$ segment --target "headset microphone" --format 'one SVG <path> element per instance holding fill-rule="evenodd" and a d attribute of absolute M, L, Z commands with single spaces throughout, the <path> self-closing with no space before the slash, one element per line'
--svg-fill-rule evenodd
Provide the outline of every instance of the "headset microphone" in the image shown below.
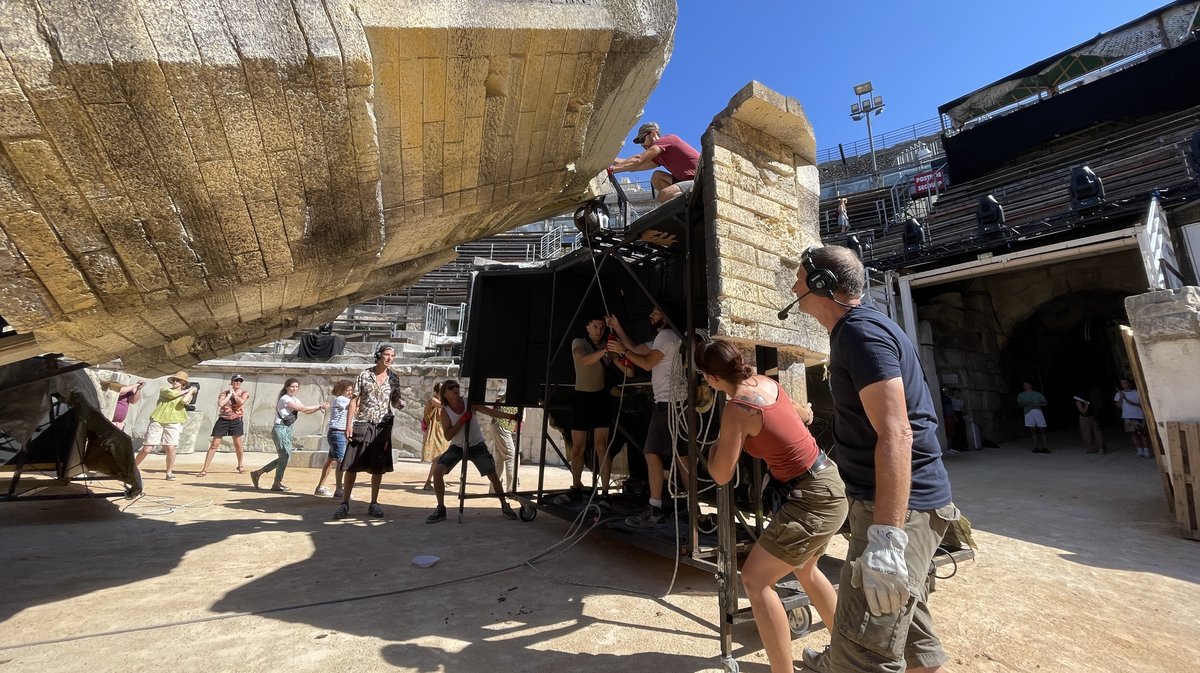
<path fill-rule="evenodd" d="M 789 316 L 790 310 L 802 299 L 812 292 L 808 291 L 798 297 L 784 308 L 778 312 L 777 316 L 779 320 L 786 320 Z"/>

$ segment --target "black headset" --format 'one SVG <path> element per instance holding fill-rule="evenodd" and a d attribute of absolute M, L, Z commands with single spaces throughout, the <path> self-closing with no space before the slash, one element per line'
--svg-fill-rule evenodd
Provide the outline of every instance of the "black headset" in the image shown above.
<path fill-rule="evenodd" d="M 812 253 L 823 246 L 815 245 L 807 248 L 803 254 L 801 260 L 802 265 L 806 273 L 806 283 L 810 292 L 816 295 L 831 298 L 839 283 L 837 276 L 830 270 L 816 266 L 812 259 Z"/>
<path fill-rule="evenodd" d="M 373 358 L 377 361 L 381 358 L 383 353 L 387 350 L 391 350 L 395 353 L 395 347 L 387 343 L 381 343 L 376 350 Z"/>

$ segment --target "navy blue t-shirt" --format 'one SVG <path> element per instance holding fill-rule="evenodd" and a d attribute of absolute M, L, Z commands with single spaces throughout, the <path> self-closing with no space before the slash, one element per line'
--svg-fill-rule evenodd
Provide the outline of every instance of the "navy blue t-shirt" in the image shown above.
<path fill-rule="evenodd" d="M 913 432 L 912 459 L 912 480 L 908 508 L 919 510 L 932 510 L 951 503 L 951 488 L 942 460 L 937 434 L 936 410 L 914 346 L 897 324 L 880 312 L 867 308 L 849 310 L 834 327 L 830 336 L 829 380 L 835 408 L 834 436 L 836 444 L 835 457 L 849 497 L 861 500 L 874 500 L 875 482 L 875 453 L 878 437 L 864 410 L 859 392 L 868 385 L 898 377 L 902 379 L 908 412 Z"/>

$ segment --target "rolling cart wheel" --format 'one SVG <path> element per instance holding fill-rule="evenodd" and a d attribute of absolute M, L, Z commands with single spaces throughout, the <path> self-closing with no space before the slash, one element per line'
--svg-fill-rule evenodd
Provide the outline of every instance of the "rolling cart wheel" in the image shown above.
<path fill-rule="evenodd" d="M 537 512 L 537 508 L 527 503 L 523 503 L 518 511 L 518 515 L 521 521 L 530 522 L 536 518 Z"/>
<path fill-rule="evenodd" d="M 791 631 L 794 636 L 802 636 L 808 633 L 812 625 L 812 615 L 810 606 L 803 606 L 792 609 L 788 614 L 788 620 Z"/>
<path fill-rule="evenodd" d="M 725 670 L 729 673 L 739 673 L 740 668 L 737 660 L 730 656 L 721 656 L 721 662 Z"/>

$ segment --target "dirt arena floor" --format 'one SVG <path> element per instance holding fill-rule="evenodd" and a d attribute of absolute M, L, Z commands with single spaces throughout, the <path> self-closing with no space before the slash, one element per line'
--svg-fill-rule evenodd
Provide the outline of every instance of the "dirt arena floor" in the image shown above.
<path fill-rule="evenodd" d="M 383 519 L 367 519 L 361 492 L 349 519 L 331 521 L 335 502 L 310 495 L 319 473 L 309 469 L 288 470 L 291 495 L 254 490 L 226 453 L 206 478 L 194 478 L 203 454 L 182 457 L 174 483 L 163 480 L 161 456 L 146 461 L 147 496 L 132 503 L 123 499 L 0 504 L 0 673 L 75 671 L 171 672 L 268 671 L 554 672 L 719 672 L 715 583 L 709 574 L 681 566 L 669 596 L 673 562 L 593 534 L 551 559 L 528 565 L 527 560 L 562 540 L 568 524 L 543 514 L 531 523 L 503 520 L 493 501 L 469 500 L 464 523 L 423 524 L 434 497 L 419 489 L 428 466 L 402 462 L 383 485 Z M 1117 451 L 1104 455 L 1082 455 L 1073 433 L 1052 437 L 1052 455 L 1034 455 L 1019 444 L 947 458 L 957 502 L 975 526 L 979 557 L 939 584 L 931 603 L 955 672 L 1200 671 L 1200 544 L 1177 537 L 1153 462 L 1136 458 L 1119 434 L 1108 438 Z M 742 671 L 765 673 L 768 667 L 752 623 L 735 627 L 736 653 Z M 820 625 L 794 643 L 794 652 L 829 641 Z M 410 562 L 421 553 L 441 556 L 440 564 L 422 570 Z M 569 476 L 559 469 L 546 471 L 549 483 L 563 487 Z M 483 492 L 483 481 L 472 474 L 471 490 Z M 250 455 L 249 467 L 266 462 L 266 455 Z"/>

